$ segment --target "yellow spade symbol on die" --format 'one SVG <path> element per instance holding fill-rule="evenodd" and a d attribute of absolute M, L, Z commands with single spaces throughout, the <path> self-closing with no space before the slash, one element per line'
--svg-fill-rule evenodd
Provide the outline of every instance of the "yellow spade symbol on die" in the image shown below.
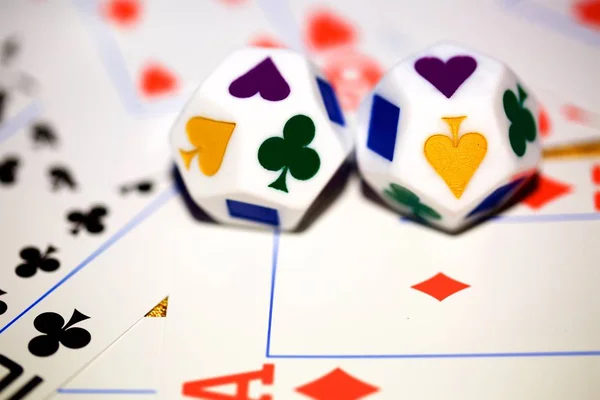
<path fill-rule="evenodd" d="M 200 171 L 207 176 L 214 176 L 219 170 L 221 165 L 230 139 L 236 124 L 231 122 L 220 121 L 198 116 L 189 119 L 186 125 L 187 136 L 194 149 L 190 150 L 179 149 L 183 161 L 188 171 L 194 157 L 198 154 L 198 162 Z"/>
<path fill-rule="evenodd" d="M 459 130 L 462 122 L 467 116 L 461 116 L 457 117 L 441 117 L 449 125 L 452 136 L 452 138 L 444 134 L 436 134 L 428 138 L 425 143 L 424 150 L 427 160 L 448 186 L 456 198 L 460 198 L 469 182 L 485 156 L 487 151 L 487 142 L 485 138 L 481 133 L 475 132 L 466 133 L 459 138 Z"/>

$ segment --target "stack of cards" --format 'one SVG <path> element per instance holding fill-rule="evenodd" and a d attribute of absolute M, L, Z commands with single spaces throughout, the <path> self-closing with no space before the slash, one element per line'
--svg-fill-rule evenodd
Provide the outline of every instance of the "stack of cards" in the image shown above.
<path fill-rule="evenodd" d="M 230 51 L 245 45 L 289 47 L 306 52 L 320 65 L 337 91 L 350 125 L 360 100 L 394 62 L 437 40 L 451 39 L 502 59 L 533 87 L 544 108 L 537 121 L 547 149 L 600 140 L 600 92 L 593 87 L 600 64 L 600 39 L 597 1 L 568 2 L 465 0 L 447 5 L 427 0 L 416 5 L 350 1 L 338 6 L 315 1 L 227 0 L 179 4 L 123 0 L 78 0 L 70 3 L 33 1 L 4 3 L 0 11 L 0 220 L 5 231 L 0 246 L 4 266 L 0 271 L 0 399 L 304 399 L 329 400 L 388 399 L 532 399 L 594 399 L 600 391 L 600 315 L 596 300 L 600 279 L 595 261 L 600 255 L 594 240 L 600 232 L 600 159 L 545 160 L 536 190 L 508 210 L 460 236 L 449 236 L 405 220 L 375 201 L 354 173 L 327 197 L 335 197 L 301 234 L 244 230 L 214 224 L 190 202 L 174 171 L 167 138 L 171 124 L 195 88 Z M 143 318 L 146 313 L 169 295 L 168 318 Z"/>

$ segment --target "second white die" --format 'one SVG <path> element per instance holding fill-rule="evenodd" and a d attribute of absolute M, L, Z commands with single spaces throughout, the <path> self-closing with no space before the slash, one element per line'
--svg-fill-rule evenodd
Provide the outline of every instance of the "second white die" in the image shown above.
<path fill-rule="evenodd" d="M 537 130 L 538 106 L 530 91 L 506 65 L 484 54 L 452 44 L 438 44 L 400 62 L 389 71 L 362 104 L 358 114 L 357 146 L 357 160 L 360 171 L 366 182 L 393 208 L 446 230 L 456 231 L 495 211 L 511 197 L 535 172 L 541 158 L 541 147 Z"/>
<path fill-rule="evenodd" d="M 286 230 L 295 229 L 310 206 L 352 151 L 352 138 L 346 129 L 346 122 L 333 89 L 312 64 L 301 54 L 285 49 L 246 48 L 236 51 L 226 58 L 200 86 L 175 122 L 170 133 L 172 149 L 176 164 L 191 198 L 208 214 L 219 222 L 260 227 L 276 226 Z"/>

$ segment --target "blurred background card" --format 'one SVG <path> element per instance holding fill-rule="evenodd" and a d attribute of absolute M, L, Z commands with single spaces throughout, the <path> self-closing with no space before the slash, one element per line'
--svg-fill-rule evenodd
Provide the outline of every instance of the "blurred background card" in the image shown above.
<path fill-rule="evenodd" d="M 251 1 L 236 1 L 216 0 L 196 2 L 188 1 L 175 5 L 169 2 L 155 2 L 136 0 L 79 0 L 75 3 L 80 10 L 91 40 L 99 53 L 103 64 L 129 110 L 137 113 L 178 111 L 192 92 L 231 51 L 245 45 L 257 35 L 269 32 L 269 28 L 260 11 Z"/>
<path fill-rule="evenodd" d="M 389 68 L 391 64 L 417 50 L 442 40 L 456 41 L 462 45 L 484 52 L 505 62 L 529 85 L 554 91 L 570 101 L 595 109 L 600 106 L 600 90 L 591 89 L 599 84 L 595 78 L 600 67 L 600 46 L 589 43 L 578 36 L 566 35 L 553 20 L 547 25 L 541 25 L 520 16 L 518 12 L 511 12 L 504 2 L 489 0 L 465 0 L 446 2 L 427 0 L 417 2 L 407 1 L 390 2 L 381 0 L 374 0 L 365 5 L 363 1 L 351 0 L 341 4 L 331 1 L 290 0 L 290 6 L 299 21 L 306 20 L 316 9 L 325 7 L 344 16 L 353 23 L 355 30 L 360 31 L 369 49 L 382 63 L 384 68 Z M 596 37 L 600 36 L 599 31 L 589 31 Z"/>

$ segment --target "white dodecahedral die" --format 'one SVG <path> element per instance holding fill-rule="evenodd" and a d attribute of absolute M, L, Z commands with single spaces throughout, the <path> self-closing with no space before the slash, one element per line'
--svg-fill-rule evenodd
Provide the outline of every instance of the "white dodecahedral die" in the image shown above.
<path fill-rule="evenodd" d="M 536 171 L 541 158 L 541 148 L 538 130 L 538 106 L 531 92 L 506 65 L 486 55 L 451 44 L 437 44 L 395 65 L 364 100 L 359 109 L 356 146 L 358 167 L 363 178 L 385 202 L 397 210 L 448 231 L 460 230 L 496 210 L 508 200 Z"/>
<path fill-rule="evenodd" d="M 298 53 L 283 49 L 246 48 L 231 53 L 199 87 L 176 121 L 170 133 L 172 149 L 176 164 L 191 198 L 208 214 L 217 221 L 224 223 L 266 227 L 276 226 L 288 231 L 296 228 L 310 206 L 348 156 L 352 149 L 352 138 L 346 129 L 346 123 L 333 89 L 308 59 Z"/>

